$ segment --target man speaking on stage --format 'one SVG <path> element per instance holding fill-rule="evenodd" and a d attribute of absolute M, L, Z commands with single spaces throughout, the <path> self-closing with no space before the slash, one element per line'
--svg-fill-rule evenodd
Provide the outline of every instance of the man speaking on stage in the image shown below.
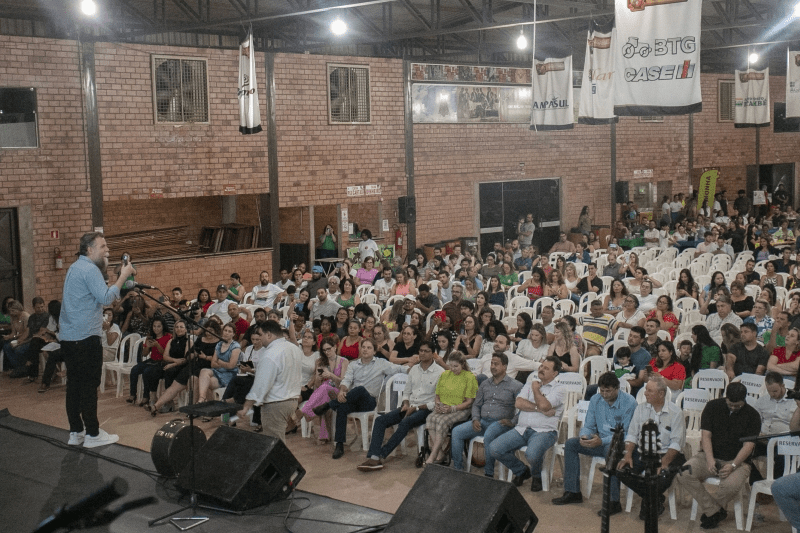
<path fill-rule="evenodd" d="M 99 427 L 97 412 L 97 389 L 101 382 L 103 358 L 103 350 L 101 339 L 104 307 L 109 305 L 120 296 L 120 291 L 126 279 L 136 272 L 130 262 L 123 264 L 116 283 L 109 287 L 106 283 L 109 251 L 103 233 L 91 232 L 81 236 L 78 260 L 70 266 L 65 278 L 60 319 L 60 346 L 68 374 L 66 398 L 66 408 L 70 429 L 69 445 L 91 448 L 107 445 L 118 441 L 118 435 L 110 435 Z"/>

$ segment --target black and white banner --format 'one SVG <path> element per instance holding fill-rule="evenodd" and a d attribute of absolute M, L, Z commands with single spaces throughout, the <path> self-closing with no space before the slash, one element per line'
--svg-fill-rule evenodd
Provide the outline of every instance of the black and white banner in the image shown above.
<path fill-rule="evenodd" d="M 770 121 L 769 74 L 769 68 L 759 71 L 751 69 L 744 71 L 735 70 L 735 128 L 762 126 L 768 126 Z"/>
<path fill-rule="evenodd" d="M 538 130 L 557 130 L 572 129 L 574 125 L 574 103 L 572 81 L 572 55 L 557 58 L 549 57 L 541 60 L 534 58 L 532 76 L 532 96 L 531 129 Z"/>
<path fill-rule="evenodd" d="M 614 56 L 616 33 L 613 20 L 609 24 L 602 25 L 593 20 L 588 32 L 584 66 L 580 93 L 579 114 L 578 123 L 592 125 L 613 123 L 618 121 L 618 117 L 614 113 Z"/>
<path fill-rule="evenodd" d="M 238 95 L 240 111 L 240 134 L 255 134 L 262 131 L 256 79 L 255 74 L 255 53 L 251 31 L 240 45 L 239 52 L 239 64 Z"/>
<path fill-rule="evenodd" d="M 786 81 L 786 118 L 795 118 L 800 117 L 800 51 L 794 51 L 788 50 L 788 59 Z"/>
<path fill-rule="evenodd" d="M 702 0 L 615 0 L 616 43 L 615 66 L 615 114 L 625 116 L 678 115 L 701 112 L 702 108 L 700 77 L 700 45 Z"/>

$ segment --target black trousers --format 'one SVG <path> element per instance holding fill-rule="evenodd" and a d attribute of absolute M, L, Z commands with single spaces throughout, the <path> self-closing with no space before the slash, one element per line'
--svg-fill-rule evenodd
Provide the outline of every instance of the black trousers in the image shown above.
<path fill-rule="evenodd" d="M 26 353 L 28 364 L 26 368 L 28 376 L 34 379 L 38 377 L 39 370 L 40 356 L 41 349 L 48 343 L 37 336 L 30 341 L 28 349 Z"/>
<path fill-rule="evenodd" d="M 64 362 L 64 358 L 61 349 L 55 351 L 49 352 L 47 358 L 44 370 L 42 374 L 42 385 L 46 385 L 49 386 L 56 371 L 57 364 Z"/>
<path fill-rule="evenodd" d="M 232 397 L 237 404 L 244 404 L 247 395 L 252 387 L 254 380 L 254 376 L 250 375 L 245 376 L 234 376 L 229 383 L 223 395 L 222 399 L 225 400 Z M 253 410 L 252 422 L 261 425 L 261 409 L 256 406 Z"/>
<path fill-rule="evenodd" d="M 85 429 L 87 435 L 96 437 L 99 433 L 99 423 L 97 415 L 97 390 L 101 382 L 103 358 L 103 350 L 101 341 L 99 336 L 91 336 L 79 341 L 61 341 L 61 350 L 67 369 L 68 378 L 66 396 L 66 410 L 71 432 L 80 432 Z"/>

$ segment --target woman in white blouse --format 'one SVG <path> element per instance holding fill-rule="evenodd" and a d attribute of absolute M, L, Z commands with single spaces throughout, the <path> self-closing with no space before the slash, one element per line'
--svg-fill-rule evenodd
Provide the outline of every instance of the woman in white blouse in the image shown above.
<path fill-rule="evenodd" d="M 539 323 L 535 323 L 531 328 L 528 338 L 521 341 L 517 347 L 516 354 L 521 357 L 530 360 L 541 362 L 547 356 L 549 347 L 546 340 L 546 334 L 544 326 Z"/>

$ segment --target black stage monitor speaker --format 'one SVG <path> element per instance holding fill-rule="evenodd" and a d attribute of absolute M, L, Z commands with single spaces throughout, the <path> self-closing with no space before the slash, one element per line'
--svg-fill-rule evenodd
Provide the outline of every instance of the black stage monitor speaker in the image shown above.
<path fill-rule="evenodd" d="M 415 197 L 404 196 L 398 198 L 398 214 L 400 223 L 414 223 L 416 219 L 416 202 Z"/>
<path fill-rule="evenodd" d="M 427 465 L 386 528 L 384 533 L 440 533 L 448 531 L 463 533 L 531 533 L 538 523 L 538 518 L 515 486 L 509 483 L 440 466 Z"/>
<path fill-rule="evenodd" d="M 274 438 L 221 425 L 196 455 L 196 474 L 195 489 L 198 495 L 209 497 L 228 509 L 243 511 L 286 498 L 294 489 L 306 472 L 282 441 Z M 192 488 L 191 462 L 178 477 L 178 486 L 188 491 Z"/>

